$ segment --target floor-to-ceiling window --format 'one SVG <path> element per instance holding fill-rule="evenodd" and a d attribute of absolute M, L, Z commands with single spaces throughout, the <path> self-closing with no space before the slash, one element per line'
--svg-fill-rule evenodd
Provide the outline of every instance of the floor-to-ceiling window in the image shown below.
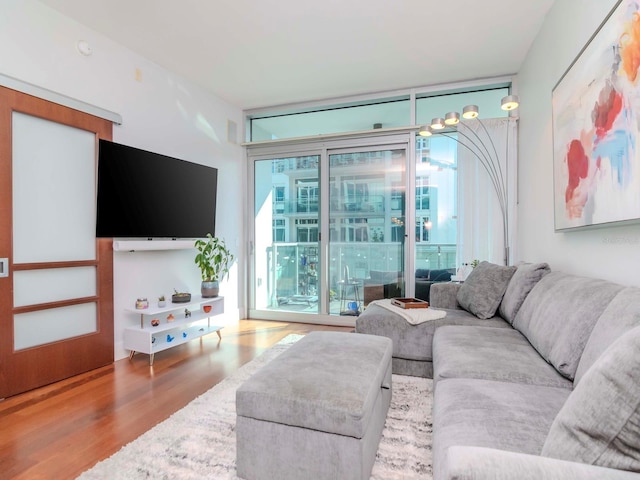
<path fill-rule="evenodd" d="M 458 175 L 457 160 L 458 142 L 455 130 L 427 138 L 417 136 L 416 126 L 470 103 L 476 104 L 485 116 L 502 116 L 499 99 L 510 91 L 507 86 L 441 95 L 432 93 L 401 95 L 379 101 L 348 102 L 325 109 L 298 110 L 279 114 L 273 112 L 249 115 L 248 130 L 252 144 L 248 148 L 254 183 L 250 307 L 250 314 L 258 319 L 264 311 L 339 317 L 357 315 L 373 299 L 417 294 L 416 272 L 449 270 L 453 273 L 458 265 Z M 402 138 L 398 145 L 375 140 L 393 135 Z"/>

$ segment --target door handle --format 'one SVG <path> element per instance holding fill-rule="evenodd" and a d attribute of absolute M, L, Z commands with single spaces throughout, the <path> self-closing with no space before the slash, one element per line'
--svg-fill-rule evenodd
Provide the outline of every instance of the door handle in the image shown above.
<path fill-rule="evenodd" d="M 8 277 L 9 275 L 9 265 L 8 258 L 0 258 L 0 278 L 3 277 Z"/>

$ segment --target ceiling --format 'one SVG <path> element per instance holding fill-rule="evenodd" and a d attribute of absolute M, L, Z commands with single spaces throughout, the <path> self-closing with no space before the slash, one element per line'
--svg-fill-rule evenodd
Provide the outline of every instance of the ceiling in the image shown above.
<path fill-rule="evenodd" d="M 518 71 L 554 0 L 448 0 L 325 0 L 319 1 L 279 0 L 41 0 L 40 1 L 162 66 L 187 78 L 236 106 L 246 109 L 424 86 L 512 74 Z"/>

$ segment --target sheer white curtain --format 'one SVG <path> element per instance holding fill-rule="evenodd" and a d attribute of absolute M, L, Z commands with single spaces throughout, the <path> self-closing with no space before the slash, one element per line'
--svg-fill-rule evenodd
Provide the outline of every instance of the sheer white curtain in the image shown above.
<path fill-rule="evenodd" d="M 513 118 L 497 118 L 482 120 L 477 119 L 464 121 L 458 126 L 458 152 L 457 156 L 458 172 L 458 265 L 469 263 L 475 259 L 487 261 L 498 264 L 505 264 L 505 243 L 503 215 L 492 177 L 504 195 L 504 206 L 507 217 L 507 233 L 509 252 L 507 260 L 508 265 L 513 262 L 514 254 L 516 213 L 517 157 L 517 120 Z M 493 171 L 491 177 L 478 157 Z"/>

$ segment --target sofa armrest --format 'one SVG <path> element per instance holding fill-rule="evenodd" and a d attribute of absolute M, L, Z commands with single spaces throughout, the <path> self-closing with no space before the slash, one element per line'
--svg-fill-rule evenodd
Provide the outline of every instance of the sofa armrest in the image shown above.
<path fill-rule="evenodd" d="M 430 306 L 436 308 L 457 309 L 461 309 L 457 301 L 457 293 L 462 284 L 445 282 L 446 283 L 434 283 L 430 289 Z"/>
<path fill-rule="evenodd" d="M 445 462 L 442 479 L 454 480 L 540 480 L 636 480 L 640 479 L 640 474 L 631 472 L 538 456 L 479 447 L 453 446 L 448 449 Z"/>

